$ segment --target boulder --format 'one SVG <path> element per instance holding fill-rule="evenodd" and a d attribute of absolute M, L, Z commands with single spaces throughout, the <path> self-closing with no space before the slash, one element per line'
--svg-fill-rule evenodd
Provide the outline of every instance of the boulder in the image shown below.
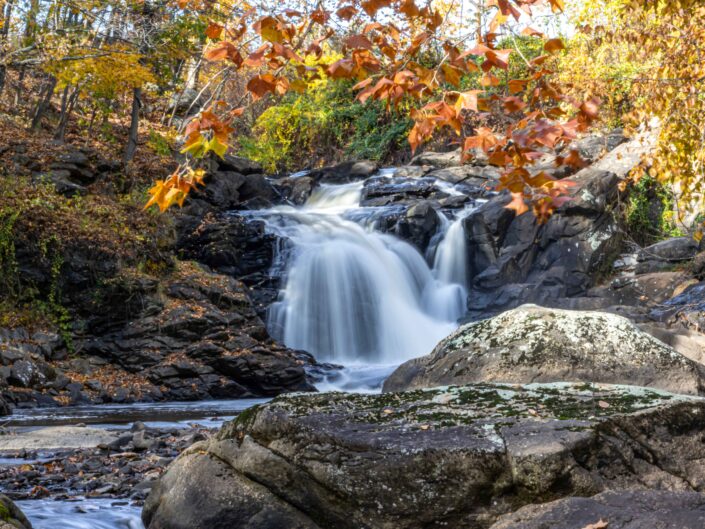
<path fill-rule="evenodd" d="M 53 184 L 57 193 L 69 198 L 86 195 L 88 191 L 85 187 L 70 180 L 71 174 L 68 170 L 60 169 L 56 169 L 48 172 L 39 174 L 36 178 L 40 181 L 47 182 Z"/>
<path fill-rule="evenodd" d="M 408 209 L 405 215 L 396 223 L 396 235 L 414 245 L 422 252 L 427 248 L 431 239 L 438 230 L 440 223 L 440 218 L 435 210 L 429 202 L 421 202 Z"/>
<path fill-rule="evenodd" d="M 693 492 L 659 491 L 641 490 L 639 491 L 608 491 L 589 498 L 566 498 L 545 504 L 526 506 L 514 513 L 502 517 L 491 529 L 667 529 L 699 529 L 705 526 L 705 494 Z"/>
<path fill-rule="evenodd" d="M 643 249 L 638 253 L 637 258 L 636 273 L 641 274 L 655 272 L 669 269 L 681 262 L 692 260 L 698 252 L 698 242 L 690 237 L 678 237 L 662 241 Z"/>
<path fill-rule="evenodd" d="M 456 167 L 462 164 L 460 148 L 453 151 L 441 153 L 439 152 L 424 152 L 413 157 L 410 163 L 411 165 L 422 166 L 429 166 L 437 168 Z"/>
<path fill-rule="evenodd" d="M 248 159 L 230 154 L 226 154 L 223 158 L 219 158 L 215 161 L 221 171 L 227 171 L 236 172 L 246 176 L 253 174 L 261 174 L 265 173 L 260 163 Z"/>
<path fill-rule="evenodd" d="M 366 160 L 345 162 L 337 165 L 314 170 L 307 174 L 317 182 L 332 183 L 346 183 L 366 179 L 378 172 L 379 166 L 376 162 Z"/>
<path fill-rule="evenodd" d="M 443 198 L 449 196 L 445 193 L 439 192 L 435 184 L 435 180 L 431 178 L 396 178 L 392 180 L 383 177 L 369 178 L 364 184 L 360 201 L 360 206 L 367 207 L 385 206 L 396 204 L 414 205 L 421 200 L 432 198 Z"/>
<path fill-rule="evenodd" d="M 142 513 L 146 529 L 259 528 L 426 529 L 432 527 L 487 528 L 500 516 L 527 504 L 633 488 L 661 490 L 703 491 L 705 446 L 700 440 L 704 432 L 705 400 L 638 388 L 563 384 L 518 386 L 483 384 L 383 395 L 329 394 L 281 397 L 247 411 L 225 426 L 215 438 L 196 444 L 182 453 L 152 490 Z"/>
<path fill-rule="evenodd" d="M 0 529 L 32 529 L 32 525 L 21 510 L 11 499 L 4 495 L 0 495 Z"/>
<path fill-rule="evenodd" d="M 484 382 L 523 383 L 560 381 L 623 384 L 633 384 L 693 395 L 705 394 L 705 367 L 690 360 L 637 327 L 625 318 L 610 313 L 570 311 L 532 306 L 523 306 L 490 319 L 465 325 L 439 343 L 431 354 L 402 364 L 384 383 L 384 392 L 397 391 L 445 385 Z"/>
<path fill-rule="evenodd" d="M 297 177 L 287 177 L 276 180 L 275 187 L 284 199 L 295 205 L 302 205 L 307 201 L 315 187 L 316 183 L 312 177 L 306 176 L 301 176 Z"/>
<path fill-rule="evenodd" d="M 490 166 L 482 166 L 465 165 L 438 169 L 428 173 L 426 176 L 446 181 L 453 184 L 466 183 L 478 186 L 486 186 L 499 178 L 500 172 L 497 168 Z"/>
<path fill-rule="evenodd" d="M 231 277 L 214 273 L 192 264 L 180 264 L 172 275 L 159 286 L 161 305 L 150 311 L 138 315 L 109 332 L 79 340 L 76 345 L 86 357 L 101 359 L 129 374 L 137 374 L 153 386 L 133 388 L 143 395 L 158 388 L 160 397 L 173 400 L 187 400 L 260 396 L 273 396 L 286 391 L 314 391 L 303 366 L 316 363 L 309 355 L 291 350 L 271 340 L 250 298 L 246 287 Z M 102 393 L 104 400 L 120 401 L 132 398 L 118 387 Z M 71 370 L 78 371 L 82 367 L 73 365 Z M 93 366 L 87 366 L 88 375 Z"/>

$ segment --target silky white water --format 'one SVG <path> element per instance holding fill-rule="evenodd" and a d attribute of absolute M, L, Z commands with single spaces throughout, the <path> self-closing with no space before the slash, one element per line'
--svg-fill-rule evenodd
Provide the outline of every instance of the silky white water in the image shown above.
<path fill-rule="evenodd" d="M 457 320 L 464 314 L 467 296 L 464 281 L 456 280 L 464 273 L 458 269 L 465 261 L 453 252 L 465 252 L 461 226 L 455 230 L 453 222 L 447 232 L 453 241 L 442 240 L 439 247 L 439 270 L 433 270 L 413 246 L 393 236 L 372 230 L 370 222 L 364 222 L 367 208 L 359 208 L 362 183 L 319 186 L 303 207 L 281 207 L 256 213 L 267 222 L 268 229 L 288 239 L 291 243 L 286 256 L 284 285 L 279 300 L 270 307 L 268 322 L 271 333 L 288 346 L 310 352 L 319 360 L 340 363 L 372 380 L 368 365 L 382 366 L 376 372 L 385 373 L 403 361 L 429 353 L 438 342 L 457 327 Z"/>

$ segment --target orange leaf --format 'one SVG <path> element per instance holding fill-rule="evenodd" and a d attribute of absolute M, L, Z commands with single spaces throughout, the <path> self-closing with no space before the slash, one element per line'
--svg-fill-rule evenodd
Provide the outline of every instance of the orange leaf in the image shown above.
<path fill-rule="evenodd" d="M 224 28 L 223 26 L 215 23 L 210 23 L 205 32 L 207 37 L 214 40 L 220 38 Z"/>
<path fill-rule="evenodd" d="M 264 96 L 267 92 L 274 92 L 277 86 L 277 81 L 272 74 L 264 74 L 253 77 L 247 84 L 247 89 L 252 95 L 254 100 L 257 100 Z"/>
<path fill-rule="evenodd" d="M 506 207 L 507 209 L 514 210 L 517 216 L 521 215 L 527 212 L 529 209 L 524 199 L 524 193 L 515 193 L 511 193 L 512 199 L 510 203 Z"/>
<path fill-rule="evenodd" d="M 544 49 L 549 53 L 553 54 L 557 52 L 565 49 L 565 46 L 561 38 L 555 38 L 547 41 L 544 45 Z"/>
<path fill-rule="evenodd" d="M 351 5 L 347 5 L 349 6 L 344 6 L 340 8 L 336 11 L 336 15 L 340 18 L 344 20 L 349 20 L 358 13 L 357 9 Z"/>

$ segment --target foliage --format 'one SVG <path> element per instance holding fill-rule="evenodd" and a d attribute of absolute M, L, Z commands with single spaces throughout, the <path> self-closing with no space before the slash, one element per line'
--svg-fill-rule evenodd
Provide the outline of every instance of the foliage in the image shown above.
<path fill-rule="evenodd" d="M 676 224 L 673 213 L 674 209 L 674 195 L 666 187 L 650 176 L 646 175 L 631 187 L 626 208 L 626 227 L 628 235 L 640 246 L 647 246 L 665 238 L 684 235 Z"/>
<path fill-rule="evenodd" d="M 591 88 L 604 94 L 618 94 L 611 106 L 615 117 L 621 117 L 633 129 L 653 122 L 659 134 L 657 149 L 648 161 L 650 174 L 663 183 L 679 187 L 681 200 L 686 204 L 701 204 L 705 183 L 705 111 L 705 64 L 702 60 L 702 51 L 705 47 L 705 5 L 697 0 L 643 2 L 634 0 L 588 0 L 579 15 L 584 33 L 582 51 L 571 56 L 582 60 L 589 75 L 594 71 L 597 75 Z M 644 174 L 643 170 L 635 175 L 635 181 Z M 582 68 L 579 62 L 574 68 Z"/>
<path fill-rule="evenodd" d="M 372 101 L 364 105 L 355 102 L 352 96 L 351 83 L 338 83 L 323 79 L 309 84 L 305 92 L 288 94 L 281 101 L 265 110 L 257 119 L 249 136 L 238 138 L 242 155 L 260 162 L 268 171 L 277 172 L 292 171 L 310 165 L 333 163 L 343 158 L 368 159 L 383 161 L 390 160 L 398 150 L 404 150 L 405 139 L 411 124 L 403 111 L 388 112 L 380 102 Z"/>
<path fill-rule="evenodd" d="M 524 58 L 528 78 L 506 80 L 508 93 L 498 94 L 501 72 L 508 72 L 513 49 L 499 49 L 496 44 L 499 33 L 507 30 L 510 17 L 522 24 L 522 14 L 532 14 L 534 9 L 547 5 L 555 12 L 563 10 L 563 0 L 496 0 L 486 3 L 493 15 L 486 29 L 482 17 L 485 6 L 478 5 L 480 20 L 467 34 L 458 33 L 459 27 L 448 22 L 450 11 L 442 13 L 438 6 L 418 6 L 414 0 L 350 0 L 331 10 L 321 1 L 311 10 L 225 8 L 221 5 L 187 0 L 177 0 L 180 8 L 196 12 L 210 21 L 205 33 L 211 42 L 203 56 L 208 60 L 225 64 L 225 69 L 247 77 L 246 90 L 252 103 L 273 96 L 305 92 L 310 84 L 323 76 L 306 65 L 310 59 L 322 57 L 324 41 L 332 41 L 342 26 L 353 30 L 340 36 L 342 57 L 325 68 L 323 74 L 333 80 L 354 81 L 359 102 L 379 101 L 389 109 L 397 109 L 411 98 L 420 104 L 408 106 L 410 116 L 415 122 L 408 135 L 412 152 L 440 130 L 452 130 L 459 136 L 466 156 L 473 156 L 476 148 L 487 152 L 491 164 L 502 168 L 498 189 L 509 189 L 515 198 L 508 206 L 520 214 L 528 210 L 525 200 L 530 198 L 535 215 L 543 221 L 564 201 L 568 185 L 542 172 L 534 175 L 527 169 L 545 150 L 563 146 L 589 127 L 597 116 L 598 101 L 570 98 L 555 81 L 547 65 L 549 58 L 566 48 L 560 39 L 550 38 L 527 26 L 521 35 L 540 40 L 544 54 L 531 60 Z M 187 132 L 186 151 L 198 161 L 210 150 L 222 156 L 220 134 L 245 110 L 223 103 L 227 108 L 215 120 L 215 107 L 199 115 L 193 122 L 199 123 Z M 194 185 L 182 183 L 186 168 L 180 168 L 172 177 L 155 185 L 152 203 L 165 210 Z M 486 114 L 501 116 L 490 125 L 498 124 L 498 131 L 488 126 L 473 127 L 468 135 L 463 127 L 467 117 Z M 481 88 L 461 92 L 462 77 L 477 72 Z M 473 48 L 466 49 L 464 43 L 475 36 Z M 440 59 L 429 65 L 427 58 L 436 56 Z M 568 157 L 557 159 L 559 163 L 567 163 Z M 211 143 L 218 138 L 217 150 Z M 394 13 L 395 23 L 389 21 Z"/>

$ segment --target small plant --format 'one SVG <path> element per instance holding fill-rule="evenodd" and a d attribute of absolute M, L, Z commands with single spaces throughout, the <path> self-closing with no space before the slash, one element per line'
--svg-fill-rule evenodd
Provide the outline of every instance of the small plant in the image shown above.
<path fill-rule="evenodd" d="M 634 241 L 641 246 L 647 246 L 665 238 L 681 236 L 685 233 L 677 226 L 674 210 L 675 197 L 671 191 L 647 174 L 631 187 L 626 209 L 626 226 L 627 232 Z"/>

